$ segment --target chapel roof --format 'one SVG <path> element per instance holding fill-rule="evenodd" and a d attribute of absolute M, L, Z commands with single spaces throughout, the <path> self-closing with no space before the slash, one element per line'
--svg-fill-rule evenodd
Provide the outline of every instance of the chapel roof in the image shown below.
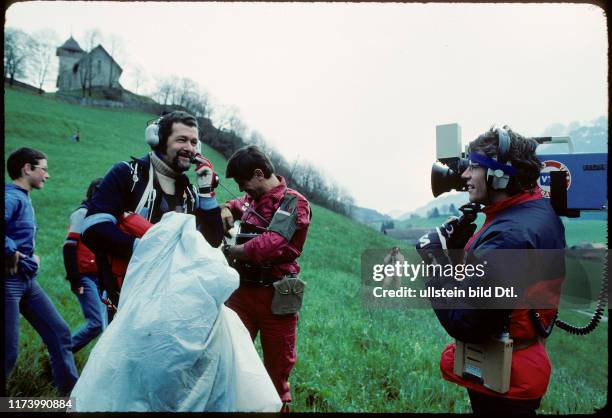
<path fill-rule="evenodd" d="M 75 39 L 71 36 L 70 37 L 60 48 L 72 51 L 79 52 L 84 52 Z"/>

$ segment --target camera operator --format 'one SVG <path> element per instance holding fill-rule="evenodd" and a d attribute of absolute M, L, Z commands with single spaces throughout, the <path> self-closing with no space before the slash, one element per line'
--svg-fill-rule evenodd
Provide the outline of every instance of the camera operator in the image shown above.
<path fill-rule="evenodd" d="M 535 258 L 527 252 L 539 249 L 565 249 L 564 227 L 548 200 L 542 197 L 536 187 L 541 165 L 535 154 L 537 143 L 505 128 L 492 128 L 469 144 L 469 166 L 460 176 L 467 184 L 470 202 L 484 205 L 485 221 L 481 228 L 472 236 L 477 226 L 471 222 L 461 226 L 456 217 L 422 238 L 416 248 L 427 263 L 433 258 L 440 264 L 450 263 L 443 250 L 452 249 L 464 249 L 464 260 L 477 253 L 492 253 L 499 249 L 523 250 L 517 260 L 500 260 L 489 267 L 512 274 L 510 286 L 520 281 L 526 285 L 521 297 L 524 302 L 532 295 L 549 294 L 555 308 L 558 303 L 564 271 L 563 261 L 555 268 L 555 276 L 542 277 Z M 441 356 L 440 367 L 445 379 L 467 388 L 472 408 L 475 413 L 534 414 L 547 390 L 551 372 L 551 365 L 544 346 L 542 330 L 553 325 L 557 309 L 529 309 L 522 307 L 531 305 L 512 305 L 512 309 L 463 309 L 446 299 L 446 306 L 432 302 L 437 317 L 449 335 L 462 342 L 478 343 L 507 332 L 514 342 L 511 354 L 511 365 L 508 392 L 502 393 L 490 390 L 480 382 L 454 373 L 456 344 L 447 345 Z M 448 279 L 432 278 L 427 284 L 438 288 L 448 284 Z"/>
<path fill-rule="evenodd" d="M 247 146 L 236 151 L 229 159 L 226 171 L 226 178 L 234 178 L 240 190 L 246 192 L 245 196 L 227 202 L 222 210 L 223 223 L 227 231 L 232 227 L 235 219 L 241 219 L 242 225 L 248 224 L 260 227 L 263 232 L 245 243 L 228 247 L 225 252 L 240 274 L 240 286 L 225 303 L 238 314 L 254 340 L 260 330 L 265 366 L 283 403 L 283 412 L 288 412 L 291 397 L 288 379 L 296 360 L 296 328 L 304 283 L 296 277 L 300 270 L 297 260 L 301 253 L 306 239 L 311 215 L 308 201 L 300 193 L 288 188 L 284 178 L 274 173 L 274 166 L 267 156 L 256 146 Z"/>
<path fill-rule="evenodd" d="M 115 164 L 105 176 L 91 200 L 83 226 L 82 240 L 96 254 L 104 284 L 109 282 L 110 268 L 105 261 L 107 255 L 128 261 L 139 238 L 123 231 L 130 230 L 130 224 L 120 229 L 125 212 L 134 212 L 141 217 L 125 217 L 127 223 L 131 219 L 140 224 L 134 229 L 145 230 L 149 223 L 156 224 L 166 212 L 175 211 L 195 215 L 198 229 L 213 247 L 219 247 L 223 237 L 223 227 L 218 204 L 214 196 L 215 174 L 211 163 L 205 159 L 196 168 L 198 188 L 193 187 L 184 173 L 190 168 L 192 157 L 196 154 L 199 145 L 197 121 L 194 116 L 182 111 L 173 111 L 163 116 L 147 127 L 144 137 L 153 150 L 143 158 Z M 118 300 L 117 289 L 112 289 L 112 285 L 107 284 L 109 298 L 116 307 Z"/>

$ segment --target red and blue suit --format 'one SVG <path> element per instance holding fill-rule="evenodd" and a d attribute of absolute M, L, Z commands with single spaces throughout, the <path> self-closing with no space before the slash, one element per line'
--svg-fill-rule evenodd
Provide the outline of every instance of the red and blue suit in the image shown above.
<path fill-rule="evenodd" d="M 474 404 L 473 394 L 499 400 L 501 405 L 506 400 L 531 402 L 536 409 L 540 400 L 546 392 L 551 372 L 551 364 L 540 335 L 528 308 L 530 299 L 538 299 L 544 294 L 551 306 L 558 306 L 564 274 L 564 265 L 561 257 L 552 274 L 538 276 L 537 260 L 527 251 L 522 251 L 517 254 L 525 254 L 524 258 L 499 263 L 501 268 L 515 272 L 515 278 L 522 283 L 521 302 L 512 309 L 435 309 L 438 319 L 451 336 L 461 341 L 477 343 L 492 332 L 500 331 L 505 322 L 515 343 L 511 365 L 510 388 L 507 393 L 501 394 L 485 388 L 482 384 L 457 375 L 453 372 L 455 344 L 449 344 L 441 354 L 440 367 L 444 379 L 466 387 Z M 487 218 L 482 226 L 467 243 L 464 249 L 468 261 L 470 253 L 493 250 L 561 250 L 565 248 L 564 226 L 547 199 L 541 197 L 540 192 L 524 191 L 518 194 L 487 206 L 483 210 Z M 547 328 L 556 317 L 556 308 L 537 309 L 542 328 Z M 553 253 L 562 256 L 561 251 Z"/>

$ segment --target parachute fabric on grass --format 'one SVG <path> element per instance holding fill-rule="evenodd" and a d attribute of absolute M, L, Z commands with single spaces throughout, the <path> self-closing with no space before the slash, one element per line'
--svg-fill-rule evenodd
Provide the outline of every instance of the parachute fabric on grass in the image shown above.
<path fill-rule="evenodd" d="M 131 258 L 123 285 L 117 313 L 94 347 L 71 396 L 76 399 L 76 411 L 257 411 L 276 412 L 280 410 L 281 401 L 254 347 L 249 334 L 236 313 L 223 304 L 240 283 L 237 272 L 228 265 L 221 251 L 211 247 L 196 229 L 194 216 L 171 212 L 167 214 L 142 237 Z"/>

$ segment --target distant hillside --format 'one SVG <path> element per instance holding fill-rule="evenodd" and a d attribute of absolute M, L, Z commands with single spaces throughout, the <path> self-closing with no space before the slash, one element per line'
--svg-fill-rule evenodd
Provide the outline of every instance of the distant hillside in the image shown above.
<path fill-rule="evenodd" d="M 401 220 L 407 220 L 414 214 L 423 217 L 427 217 L 434 208 L 437 208 L 440 214 L 448 213 L 448 210 L 451 204 L 456 208 L 468 203 L 468 199 L 467 192 L 459 192 L 452 191 L 443 194 L 432 200 L 426 204 L 412 211 L 404 213 L 394 219 Z"/>
<path fill-rule="evenodd" d="M 542 135 L 547 136 L 570 136 L 574 145 L 575 152 L 581 153 L 608 152 L 608 117 L 602 116 L 588 123 L 573 122 L 566 126 L 559 123 L 551 125 L 545 130 Z M 567 146 L 563 144 L 554 144 L 550 145 L 543 145 L 538 148 L 538 153 L 563 153 L 567 152 Z"/>
<path fill-rule="evenodd" d="M 394 219 L 397 219 L 405 213 L 406 212 L 398 209 L 395 209 L 385 213 L 389 216 Z"/>
<path fill-rule="evenodd" d="M 351 210 L 350 217 L 360 223 L 365 224 L 378 223 L 391 220 L 393 219 L 389 216 L 381 213 L 373 209 L 356 206 L 352 206 Z"/>

